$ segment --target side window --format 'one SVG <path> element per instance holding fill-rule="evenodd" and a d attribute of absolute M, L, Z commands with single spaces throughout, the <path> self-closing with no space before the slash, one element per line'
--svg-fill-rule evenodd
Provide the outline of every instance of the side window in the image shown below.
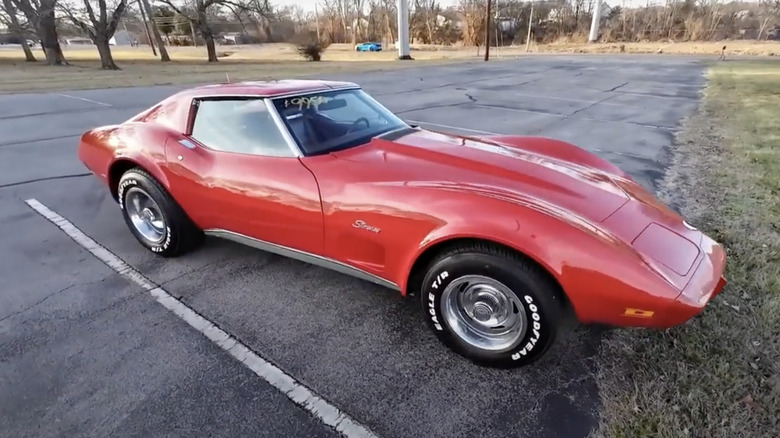
<path fill-rule="evenodd" d="M 285 157 L 292 156 L 292 152 L 262 99 L 226 99 L 212 100 L 206 99 L 200 101 L 196 111 L 191 136 L 196 140 L 211 149 L 219 151 L 255 155 Z"/>

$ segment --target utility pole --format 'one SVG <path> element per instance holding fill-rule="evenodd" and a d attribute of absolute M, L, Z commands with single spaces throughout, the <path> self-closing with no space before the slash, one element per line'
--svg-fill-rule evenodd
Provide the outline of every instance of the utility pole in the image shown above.
<path fill-rule="evenodd" d="M 318 11 L 318 3 L 319 2 L 315 3 L 315 13 L 316 23 L 317 41 L 319 42 L 321 41 L 320 34 L 320 25 Z"/>
<path fill-rule="evenodd" d="M 142 20 L 144 24 L 144 28 L 150 45 L 154 56 L 157 57 L 157 52 L 155 47 L 155 43 L 152 38 L 147 20 L 146 15 L 144 8 L 144 5 L 142 5 L 140 0 L 137 2 L 142 16 Z"/>
<path fill-rule="evenodd" d="M 589 37 L 589 42 L 595 42 L 598 38 L 598 34 L 600 21 L 602 0 L 595 0 L 595 5 L 592 20 Z"/>
<path fill-rule="evenodd" d="M 490 33 L 490 28 L 491 0 L 487 0 L 487 6 L 485 22 L 485 38 L 486 48 L 485 52 L 484 61 L 489 61 Z"/>
<path fill-rule="evenodd" d="M 533 9 L 534 5 L 532 1 L 531 3 L 531 7 L 529 15 L 528 25 L 527 38 L 526 48 L 526 52 L 529 52 L 530 48 L 531 34 L 532 25 Z"/>
<path fill-rule="evenodd" d="M 159 50 L 161 62 L 168 62 L 171 60 L 165 45 L 160 34 L 160 32 L 154 20 L 154 12 L 151 7 L 149 0 L 139 0 L 139 7 L 142 7 L 142 16 L 145 24 L 148 16 L 149 26 L 151 28 L 152 34 Z M 146 11 L 146 18 L 143 14 L 143 11 Z"/>
<path fill-rule="evenodd" d="M 191 29 L 191 37 L 193 42 L 193 46 L 196 47 L 198 46 L 196 38 L 195 28 L 196 26 L 194 21 L 193 20 L 189 20 L 190 25 Z"/>
<path fill-rule="evenodd" d="M 398 12 L 397 22 L 398 32 L 398 59 L 403 60 L 410 60 L 414 59 L 410 56 L 409 43 L 409 25 L 408 21 L 409 15 L 408 4 L 408 0 L 398 0 L 397 6 Z"/>

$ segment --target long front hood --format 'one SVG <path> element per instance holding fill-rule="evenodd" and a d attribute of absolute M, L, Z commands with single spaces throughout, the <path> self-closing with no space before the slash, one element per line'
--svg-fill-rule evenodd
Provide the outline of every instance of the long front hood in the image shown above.
<path fill-rule="evenodd" d="M 465 191 L 477 186 L 485 190 L 493 189 L 505 193 L 514 193 L 526 199 L 537 200 L 543 204 L 551 204 L 594 222 L 601 222 L 627 202 L 630 197 L 603 172 L 550 156 L 496 143 L 452 136 L 422 130 L 413 132 L 392 140 L 375 139 L 369 149 L 359 148 L 374 157 L 381 156 L 385 166 L 396 169 L 412 182 L 441 182 L 452 188 L 462 185 Z M 361 161 L 370 157 L 358 152 L 353 154 L 343 153 L 343 158 Z"/>

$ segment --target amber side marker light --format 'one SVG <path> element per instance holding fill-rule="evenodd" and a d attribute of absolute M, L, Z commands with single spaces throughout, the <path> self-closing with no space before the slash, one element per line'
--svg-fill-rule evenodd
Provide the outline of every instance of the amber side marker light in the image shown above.
<path fill-rule="evenodd" d="M 625 308 L 624 315 L 627 316 L 641 318 L 649 318 L 653 316 L 654 315 L 654 311 L 645 310 L 629 308 Z"/>

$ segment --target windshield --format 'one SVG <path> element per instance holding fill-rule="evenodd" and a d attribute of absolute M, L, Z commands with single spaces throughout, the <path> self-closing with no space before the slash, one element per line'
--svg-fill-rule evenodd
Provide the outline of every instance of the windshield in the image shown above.
<path fill-rule="evenodd" d="M 275 99 L 274 105 L 305 155 L 314 155 L 323 154 L 356 146 L 366 142 L 377 135 L 409 126 L 360 89 L 347 89 Z"/>

